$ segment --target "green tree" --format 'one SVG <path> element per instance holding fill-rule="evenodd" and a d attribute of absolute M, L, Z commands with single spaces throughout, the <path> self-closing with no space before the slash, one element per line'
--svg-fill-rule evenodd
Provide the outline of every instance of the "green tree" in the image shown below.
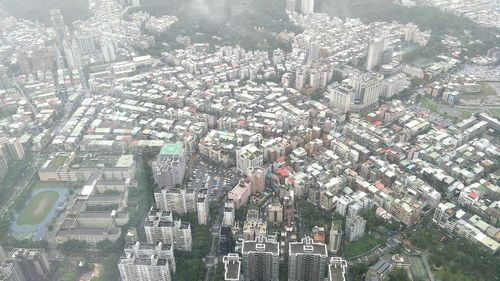
<path fill-rule="evenodd" d="M 385 281 L 410 281 L 410 278 L 409 278 L 407 273 L 406 270 L 405 270 L 401 268 L 397 268 L 399 269 L 392 270 L 385 279 Z"/>
<path fill-rule="evenodd" d="M 117 254 L 111 254 L 104 259 L 101 264 L 101 269 L 98 277 L 94 277 L 91 281 L 116 281 L 118 280 L 120 276 L 117 264 L 118 264 L 119 259 L 119 255 Z"/>
<path fill-rule="evenodd" d="M 99 250 L 106 252 L 112 251 L 114 247 L 114 243 L 108 239 L 105 240 L 101 241 L 100 241 L 96 243 L 96 248 Z"/>
<path fill-rule="evenodd" d="M 58 245 L 58 247 L 61 251 L 68 252 L 76 252 L 88 250 L 90 248 L 90 244 L 84 241 L 74 240 L 68 240 L 62 243 L 63 244 Z"/>

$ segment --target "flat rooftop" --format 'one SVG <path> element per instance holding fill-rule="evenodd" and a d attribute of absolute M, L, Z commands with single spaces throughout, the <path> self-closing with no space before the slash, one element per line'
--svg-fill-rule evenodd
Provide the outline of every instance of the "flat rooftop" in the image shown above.
<path fill-rule="evenodd" d="M 251 252 L 264 252 L 279 255 L 279 243 L 277 242 L 272 242 L 266 241 L 268 242 L 262 241 L 263 242 L 257 241 L 244 241 L 243 244 L 242 253 Z"/>
<path fill-rule="evenodd" d="M 168 143 L 163 145 L 160 152 L 160 155 L 180 155 L 182 151 L 183 147 L 183 144 L 179 142 L 175 143 Z"/>
<path fill-rule="evenodd" d="M 225 264 L 225 280 L 239 280 L 240 278 L 240 262 L 238 261 L 229 261 L 229 262 Z"/>
<path fill-rule="evenodd" d="M 292 254 L 314 254 L 323 256 L 327 256 L 327 251 L 326 244 L 320 243 L 310 243 L 306 244 L 302 242 L 294 242 L 289 244 L 289 253 Z"/>

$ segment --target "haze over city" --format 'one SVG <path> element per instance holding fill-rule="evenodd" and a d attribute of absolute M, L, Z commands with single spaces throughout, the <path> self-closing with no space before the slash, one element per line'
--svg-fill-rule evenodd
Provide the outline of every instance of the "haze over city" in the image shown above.
<path fill-rule="evenodd" d="M 0 0 L 0 281 L 496 281 L 500 279 L 500 0 Z"/>

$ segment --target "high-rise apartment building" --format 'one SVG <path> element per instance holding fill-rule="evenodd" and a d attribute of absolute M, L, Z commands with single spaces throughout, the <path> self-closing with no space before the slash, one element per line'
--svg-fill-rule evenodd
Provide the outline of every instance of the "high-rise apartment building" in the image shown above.
<path fill-rule="evenodd" d="M 116 53 L 114 44 L 111 40 L 107 39 L 103 39 L 100 41 L 100 45 L 103 58 L 104 62 L 111 62 L 116 61 L 117 57 L 116 58 Z"/>
<path fill-rule="evenodd" d="M 167 211 L 161 211 L 152 209 L 146 218 L 144 227 L 147 241 L 150 244 L 161 242 L 167 244 L 173 244 L 175 250 L 191 251 L 192 245 L 191 227 L 189 223 L 184 223 L 180 220 L 173 220 L 172 213 Z"/>
<path fill-rule="evenodd" d="M 204 225 L 208 224 L 209 216 L 209 199 L 208 190 L 204 189 L 198 192 L 197 204 L 196 208 L 198 221 L 199 224 Z"/>
<path fill-rule="evenodd" d="M 42 249 L 28 249 L 16 248 L 11 251 L 7 257 L 7 261 L 11 261 L 17 265 L 25 281 L 41 281 L 46 280 L 49 274 L 50 270 L 50 264 L 47 257 L 46 252 Z"/>
<path fill-rule="evenodd" d="M 184 148 L 183 143 L 177 142 L 179 143 L 169 143 L 164 145 L 161 150 L 158 156 L 152 164 L 153 176 L 156 184 L 161 188 L 173 188 L 177 185 L 183 184 L 182 183 L 187 164 L 187 154 Z"/>
<path fill-rule="evenodd" d="M 326 272 L 328 260 L 327 246 L 323 243 L 316 243 L 309 237 L 304 237 L 301 242 L 295 242 L 289 243 L 288 279 L 290 281 L 323 281 L 326 276 Z"/>
<path fill-rule="evenodd" d="M 249 167 L 246 171 L 246 173 L 250 180 L 252 189 L 250 193 L 254 194 L 258 192 L 264 192 L 265 188 L 265 176 L 266 172 L 262 167 L 252 166 L 254 167 Z"/>
<path fill-rule="evenodd" d="M 227 226 L 221 226 L 219 232 L 219 254 L 223 256 L 233 252 L 234 250 L 234 241 L 231 227 Z"/>
<path fill-rule="evenodd" d="M 283 222 L 283 207 L 281 203 L 277 202 L 274 202 L 270 204 L 268 211 L 267 221 L 271 224 L 277 226 L 281 225 Z"/>
<path fill-rule="evenodd" d="M 147 256 L 138 256 L 134 254 L 128 254 L 120 259 L 118 265 L 119 270 L 122 281 L 168 281 L 172 280 L 168 262 L 166 259 L 160 259 L 157 255 Z"/>
<path fill-rule="evenodd" d="M 261 220 L 259 219 L 247 219 L 244 224 L 243 229 L 243 239 L 248 240 L 254 240 L 258 237 L 267 235 L 267 224 Z"/>
<path fill-rule="evenodd" d="M 354 89 L 346 84 L 341 84 L 335 83 L 329 86 L 328 85 L 326 96 L 329 100 L 329 104 L 334 108 L 338 109 L 343 112 L 349 111 L 352 99 L 354 95 Z"/>
<path fill-rule="evenodd" d="M 242 277 L 240 271 L 241 267 L 241 263 L 239 255 L 234 253 L 231 253 L 226 256 L 223 257 L 224 269 L 224 281 L 238 281 L 242 280 L 241 277 Z"/>
<path fill-rule="evenodd" d="M 13 260 L 11 260 L 0 263 L 0 280 L 7 281 L 26 281 L 17 262 Z"/>
<path fill-rule="evenodd" d="M 370 71 L 371 70 L 376 67 L 379 66 L 382 61 L 382 57 L 384 49 L 385 42 L 385 38 L 381 37 L 383 38 L 377 38 L 371 41 L 368 46 L 368 51 L 366 63 L 366 70 Z"/>
<path fill-rule="evenodd" d="M 155 190 L 154 195 L 156 207 L 161 210 L 172 211 L 179 214 L 184 214 L 190 212 L 196 212 L 196 208 L 198 200 L 198 193 L 195 189 L 187 188 L 189 189 L 166 188 L 159 188 Z"/>
<path fill-rule="evenodd" d="M 331 226 L 329 236 L 329 241 L 328 248 L 329 252 L 333 254 L 337 254 L 340 249 L 343 232 L 342 230 L 341 223 L 338 221 L 334 221 Z"/>
<path fill-rule="evenodd" d="M 258 237 L 256 240 L 244 241 L 242 248 L 242 265 L 244 280 L 261 281 L 279 281 L 279 242 L 270 241 L 265 237 Z"/>
<path fill-rule="evenodd" d="M 176 269 L 176 265 L 174 253 L 174 246 L 171 244 L 167 244 L 160 242 L 154 244 L 142 243 L 137 241 L 135 242 L 128 242 L 125 246 L 124 252 L 126 256 L 129 255 L 133 255 L 141 257 L 147 257 L 156 256 L 160 259 L 164 259 L 168 261 L 169 268 L 172 273 L 175 273 Z"/>
<path fill-rule="evenodd" d="M 346 236 L 347 240 L 350 242 L 358 240 L 363 237 L 365 229 L 366 222 L 367 221 L 358 215 L 354 215 L 352 216 L 348 216 L 346 220 L 346 224 L 345 228 Z"/>
<path fill-rule="evenodd" d="M 80 48 L 82 54 L 94 54 L 96 51 L 96 44 L 94 39 L 92 35 L 88 33 L 82 32 L 75 32 L 75 37 L 77 41 Z"/>
<path fill-rule="evenodd" d="M 4 151 L 4 147 L 1 143 L 0 146 L 0 180 L 7 174 L 8 170 L 8 161 L 6 153 Z"/>
<path fill-rule="evenodd" d="M 234 224 L 235 216 L 235 205 L 233 201 L 231 200 L 226 200 L 224 207 L 223 221 L 222 225 L 227 226 L 231 226 Z"/>
<path fill-rule="evenodd" d="M 328 281 L 345 281 L 346 279 L 347 263 L 348 262 L 340 257 L 331 257 L 329 262 L 328 269 Z"/>
<path fill-rule="evenodd" d="M 377 106 L 380 95 L 381 96 L 383 89 L 383 75 L 381 74 L 366 73 L 364 74 L 357 75 L 350 80 L 350 85 L 355 89 L 355 95 L 353 99 L 354 104 L 351 107 L 352 111 L 360 112 L 361 111 L 366 111 L 367 109 L 371 109 Z"/>
<path fill-rule="evenodd" d="M 236 160 L 237 168 L 242 171 L 246 172 L 248 168 L 252 167 L 263 166 L 263 152 L 253 144 L 249 144 L 242 147 L 236 151 Z"/>
<path fill-rule="evenodd" d="M 78 47 L 76 43 L 67 41 L 63 41 L 63 48 L 68 68 L 73 69 L 75 69 L 82 65 L 81 64 L 80 52 Z"/>

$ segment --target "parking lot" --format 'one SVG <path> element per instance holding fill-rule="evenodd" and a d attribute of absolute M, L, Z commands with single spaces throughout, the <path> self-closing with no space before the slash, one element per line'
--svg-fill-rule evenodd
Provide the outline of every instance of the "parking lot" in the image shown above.
<path fill-rule="evenodd" d="M 211 196 L 219 197 L 223 196 L 235 186 L 238 180 L 238 177 L 235 171 L 235 168 L 231 168 L 223 167 L 214 163 L 209 162 L 199 158 L 193 169 L 192 173 L 189 178 L 188 185 L 192 188 L 196 189 L 200 189 L 207 188 Z"/>

